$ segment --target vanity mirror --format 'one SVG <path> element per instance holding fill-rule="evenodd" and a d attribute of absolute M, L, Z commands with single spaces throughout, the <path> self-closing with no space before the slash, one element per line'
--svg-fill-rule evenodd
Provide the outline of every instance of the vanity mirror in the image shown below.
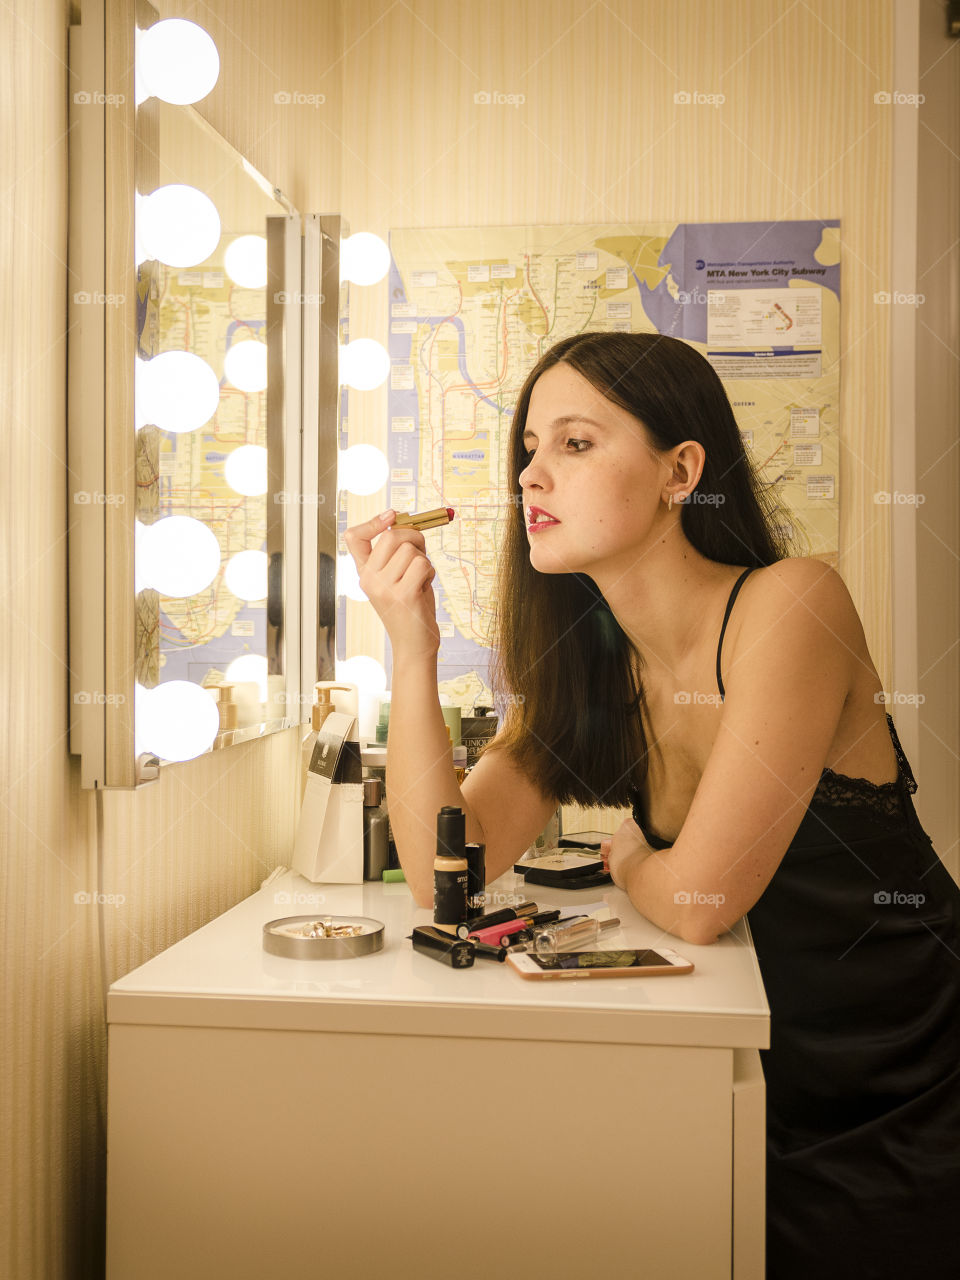
<path fill-rule="evenodd" d="M 161 762 L 183 760 L 301 722 L 308 714 L 314 681 L 333 678 L 337 452 L 339 425 L 338 349 L 346 292 L 339 280 L 340 216 L 301 215 L 192 106 L 216 81 L 219 57 L 209 36 L 193 23 L 159 20 L 152 6 L 132 0 L 84 0 L 81 24 L 71 28 L 70 317 L 68 352 L 71 750 L 81 755 L 84 787 L 131 787 L 157 776 Z"/>

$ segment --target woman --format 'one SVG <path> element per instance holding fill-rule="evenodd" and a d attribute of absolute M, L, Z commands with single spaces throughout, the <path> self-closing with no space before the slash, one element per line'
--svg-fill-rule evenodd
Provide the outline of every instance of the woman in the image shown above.
<path fill-rule="evenodd" d="M 960 955 L 960 894 L 918 821 L 910 795 L 917 788 L 889 715 L 857 612 L 839 575 L 816 559 L 787 557 L 776 518 L 748 463 L 731 407 L 712 367 L 686 343 L 655 335 L 585 333 L 560 342 L 542 357 L 520 391 L 510 436 L 510 507 L 502 550 L 495 632 L 495 681 L 507 722 L 460 788 L 454 778 L 437 691 L 438 627 L 423 534 L 391 528 L 392 512 L 346 532 L 363 587 L 391 636 L 394 669 L 387 771 L 391 820 L 406 877 L 419 905 L 430 904 L 436 812 L 445 803 L 464 807 L 468 840 L 485 841 L 488 879 L 507 871 L 561 801 L 633 807 L 604 852 L 613 878 L 645 917 L 690 944 L 711 944 L 747 912 L 772 1013 L 771 1048 L 763 1053 L 768 1115 L 768 1278 L 960 1276 Z"/>

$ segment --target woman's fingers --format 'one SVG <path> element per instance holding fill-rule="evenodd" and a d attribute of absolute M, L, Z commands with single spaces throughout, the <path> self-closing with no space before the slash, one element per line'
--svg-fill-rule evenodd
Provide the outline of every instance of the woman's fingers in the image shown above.
<path fill-rule="evenodd" d="M 425 591 L 436 576 L 436 571 L 433 565 L 425 557 L 417 556 L 407 567 L 399 581 L 398 585 L 411 594 Z"/>
<path fill-rule="evenodd" d="M 372 539 L 390 527 L 395 517 L 395 512 L 391 509 L 367 521 L 346 529 L 344 533 L 344 541 L 359 570 L 365 566 L 372 553 Z"/>

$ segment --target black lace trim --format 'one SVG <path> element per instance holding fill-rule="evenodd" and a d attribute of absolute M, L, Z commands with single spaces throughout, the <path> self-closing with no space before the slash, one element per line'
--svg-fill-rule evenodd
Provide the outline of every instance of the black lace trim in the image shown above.
<path fill-rule="evenodd" d="M 882 818 L 901 818 L 906 810 L 903 791 L 914 794 L 918 786 L 899 740 L 891 715 L 885 713 L 896 755 L 899 776 L 892 781 L 878 784 L 861 777 L 855 777 L 824 768 L 810 804 L 821 803 L 836 807 L 856 806 Z M 639 788 L 630 788 L 634 822 L 643 830 L 642 798 Z"/>
<path fill-rule="evenodd" d="M 825 768 L 810 802 L 811 806 L 815 804 L 825 804 L 836 807 L 857 806 L 868 810 L 873 814 L 887 818 L 896 818 L 902 816 L 904 809 L 901 787 L 903 779 L 899 778 L 888 783 L 876 784 L 862 778 L 856 778 L 841 774 Z"/>
<path fill-rule="evenodd" d="M 905 808 L 903 792 L 916 793 L 917 784 L 901 745 L 891 716 L 885 713 L 895 751 L 898 767 L 898 777 L 890 782 L 877 784 L 861 777 L 853 777 L 825 768 L 810 803 L 818 802 L 835 806 L 856 805 L 885 818 L 896 818 L 903 815 Z"/>

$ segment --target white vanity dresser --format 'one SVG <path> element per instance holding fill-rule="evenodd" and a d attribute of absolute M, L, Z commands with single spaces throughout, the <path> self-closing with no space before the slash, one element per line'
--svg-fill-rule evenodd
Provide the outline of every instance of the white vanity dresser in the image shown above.
<path fill-rule="evenodd" d="M 663 935 L 615 888 L 577 893 L 528 888 L 512 872 L 488 888 L 488 902 L 532 898 L 545 907 L 606 899 L 623 926 L 603 938 L 603 947 L 671 945 L 697 966 L 689 976 L 534 982 L 488 960 L 458 972 L 412 951 L 411 925 L 431 922 L 403 884 L 315 885 L 286 872 L 231 910 L 112 985 L 109 995 L 108 1280 L 278 1280 L 290 1276 L 407 1280 L 535 1274 L 561 1280 L 607 1275 L 615 1280 L 763 1280 L 765 1089 L 757 1050 L 769 1044 L 769 1012 L 746 921 L 712 946 L 697 947 Z M 347 960 L 290 960 L 263 951 L 262 925 L 275 917 L 325 913 L 374 917 L 385 924 L 385 947 L 378 954 Z"/>

